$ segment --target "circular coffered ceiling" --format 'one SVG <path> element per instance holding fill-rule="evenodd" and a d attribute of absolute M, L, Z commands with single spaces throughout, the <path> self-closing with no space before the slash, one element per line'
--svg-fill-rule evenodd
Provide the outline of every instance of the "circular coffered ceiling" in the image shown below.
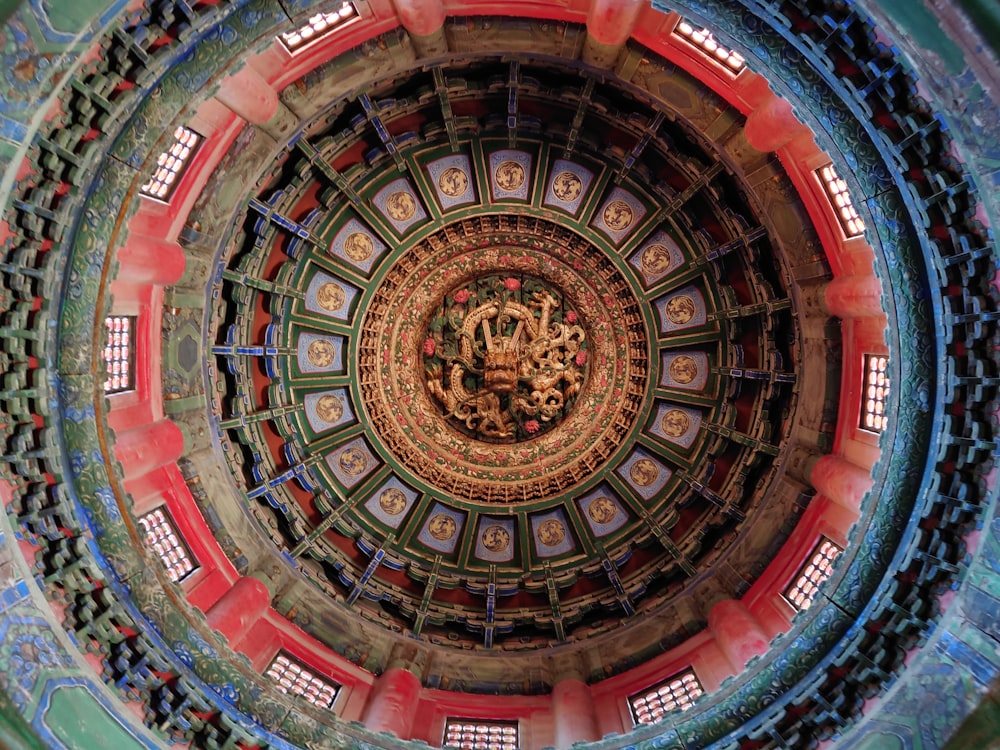
<path fill-rule="evenodd" d="M 346 746 L 398 742 L 348 723 L 357 705 L 326 714 L 284 694 L 262 675 L 262 653 L 295 648 L 364 699 L 378 676 L 403 664 L 438 706 L 483 706 L 481 694 L 549 695 L 558 680 L 581 678 L 621 706 L 631 688 L 651 685 L 671 659 L 718 661 L 709 695 L 680 719 L 605 740 L 605 745 L 729 742 L 752 748 L 772 737 L 826 737 L 853 719 L 936 620 L 939 588 L 951 580 L 988 461 L 983 404 L 961 405 L 968 383 L 939 394 L 933 375 L 940 359 L 962 374 L 993 362 L 980 334 L 958 337 L 967 320 L 944 314 L 950 338 L 937 335 L 943 287 L 956 301 L 969 280 L 993 277 L 961 172 L 928 160 L 950 146 L 899 67 L 883 69 L 873 29 L 835 3 L 820 17 L 799 3 L 778 11 L 725 3 L 685 8 L 733 42 L 795 107 L 799 122 L 760 78 L 704 55 L 662 25 L 617 48 L 588 33 L 579 10 L 549 9 L 564 21 L 454 17 L 426 34 L 398 29 L 396 11 L 365 4 L 343 38 L 291 55 L 272 35 L 293 25 L 285 10 L 264 1 L 252 8 L 159 6 L 106 38 L 63 102 L 67 115 L 40 135 L 9 226 L 20 244 L 5 307 L 4 352 L 12 380 L 4 396 L 18 481 L 12 505 L 45 574 L 39 576 L 76 641 L 104 654 L 104 679 L 147 705 L 146 723 L 178 741 Z M 777 599 L 793 572 L 790 537 L 830 533 L 849 544 L 812 611 L 773 613 L 755 656 L 721 651 L 741 639 L 710 613 L 737 612 L 753 586 Z M 850 404 L 862 339 L 885 355 L 890 389 L 891 435 L 851 444 L 869 463 L 810 486 L 820 451 L 842 455 L 860 421 Z M 138 392 L 106 400 L 97 372 L 106 312 L 140 319 Z M 205 575 L 177 586 L 137 523 L 154 501 L 171 510 Z M 169 137 L 182 122 L 208 135 L 170 204 L 137 197 Z M 831 161 L 877 248 L 846 236 L 816 174 Z M 251 626 L 264 622 L 275 642 L 254 642 Z M 968 301 L 987 308 L 988 289 Z M 62 289 L 57 312 L 45 298 Z M 137 263 L 160 252 L 163 265 Z"/>
<path fill-rule="evenodd" d="M 784 538 L 799 492 L 775 488 L 801 382 L 801 349 L 780 231 L 754 198 L 744 172 L 760 155 L 733 153 L 739 119 L 721 144 L 705 139 L 680 105 L 639 90 L 627 92 L 558 60 L 504 59 L 484 55 L 370 83 L 362 97 L 348 96 L 310 123 L 272 166 L 223 246 L 224 283 L 211 288 L 207 347 L 215 350 L 212 408 L 238 494 L 232 496 L 315 588 L 288 607 L 303 628 L 322 638 L 323 608 L 347 606 L 362 618 L 441 646 L 485 652 L 508 643 L 521 653 L 589 640 L 590 634 L 628 625 L 638 611 L 662 618 L 659 634 L 639 636 L 641 649 L 663 650 L 689 628 L 669 606 L 675 594 L 712 599 L 745 591 Z M 542 127 L 542 117 L 570 122 L 578 111 L 584 138 L 567 149 Z M 711 564 L 734 553 L 743 559 L 737 582 L 714 580 Z M 338 187 L 316 161 L 351 177 L 349 190 Z M 461 129 L 442 120 L 441 91 L 446 93 Z M 517 121 L 493 117 L 513 96 L 517 98 Z M 599 142 L 632 150 L 626 169 L 607 150 Z M 673 79 L 712 101 L 704 86 L 676 72 Z M 787 186 L 781 197 L 791 215 L 805 215 Z M 838 372 L 815 367 L 816 388 Z"/>

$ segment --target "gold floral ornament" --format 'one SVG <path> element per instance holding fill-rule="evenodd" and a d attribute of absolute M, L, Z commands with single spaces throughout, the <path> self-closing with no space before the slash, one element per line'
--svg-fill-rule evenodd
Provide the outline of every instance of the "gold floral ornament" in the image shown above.
<path fill-rule="evenodd" d="M 536 534 L 539 541 L 544 545 L 550 547 L 554 547 L 560 545 L 565 539 L 565 527 L 558 519 L 550 518 L 539 524 Z"/>
<path fill-rule="evenodd" d="M 404 509 L 406 505 L 406 498 L 403 492 L 399 489 L 395 487 L 390 487 L 381 493 L 378 500 L 380 508 L 388 515 L 393 516 L 400 514 Z"/>
<path fill-rule="evenodd" d="M 505 551 L 508 547 L 510 543 L 510 534 L 508 530 L 502 526 L 498 525 L 491 525 L 484 530 L 482 537 L 482 541 L 484 548 L 491 552 L 495 553 Z"/>
<path fill-rule="evenodd" d="M 314 366 L 320 368 L 325 368 L 329 367 L 333 364 L 335 357 L 335 348 L 333 343 L 326 339 L 319 339 L 311 342 L 306 351 L 308 361 Z"/>
<path fill-rule="evenodd" d="M 385 204 L 386 213 L 394 220 L 400 222 L 408 221 L 414 217 L 416 213 L 416 202 L 414 196 L 410 193 L 406 191 L 396 191 L 389 195 Z"/>
<path fill-rule="evenodd" d="M 562 202 L 571 203 L 578 199 L 582 193 L 583 183 L 579 176 L 573 172 L 569 171 L 562 171 L 553 178 L 552 191 L 556 198 Z"/>
<path fill-rule="evenodd" d="M 664 244 L 656 243 L 648 246 L 643 252 L 640 260 L 643 272 L 649 276 L 656 276 L 665 273 L 670 267 L 672 260 L 669 250 Z"/>
<path fill-rule="evenodd" d="M 665 307 L 668 320 L 675 325 L 684 325 L 691 321 L 695 316 L 697 312 L 697 307 L 695 302 L 691 296 L 681 294 L 674 297 L 668 300 Z"/>
<path fill-rule="evenodd" d="M 343 287 L 333 282 L 325 282 L 317 289 L 316 296 L 317 301 L 321 308 L 329 312 L 336 312 L 342 308 L 346 300 L 346 294 Z"/>
<path fill-rule="evenodd" d="M 357 448 L 349 448 L 342 453 L 339 458 L 339 465 L 346 475 L 353 477 L 361 475 L 368 466 L 368 458 L 363 451 Z"/>
<path fill-rule="evenodd" d="M 511 442 L 529 439 L 550 429 L 562 420 L 583 385 L 587 363 L 586 334 L 574 309 L 565 309 L 566 303 L 558 292 L 538 279 L 496 275 L 459 289 L 446 297 L 441 314 L 432 318 L 423 349 L 427 388 L 444 410 L 447 419 L 471 436 L 484 440 Z"/>
<path fill-rule="evenodd" d="M 440 174 L 438 181 L 438 185 L 442 193 L 447 196 L 452 198 L 462 196 L 467 190 L 469 186 L 469 178 L 466 172 L 460 168 L 456 167 L 449 167 Z"/>
<path fill-rule="evenodd" d="M 679 355 L 672 360 L 668 368 L 668 371 L 672 379 L 679 384 L 691 384 L 697 377 L 699 372 L 698 365 L 695 359 L 689 355 Z"/>
<path fill-rule="evenodd" d="M 633 463 L 629 469 L 629 476 L 636 485 L 640 487 L 646 487 L 651 485 L 655 482 L 659 475 L 659 469 L 653 461 L 647 458 L 640 458 Z"/>
<path fill-rule="evenodd" d="M 368 235 L 362 232 L 352 232 L 344 241 L 344 252 L 350 259 L 356 262 L 364 262 L 373 256 L 375 247 L 372 238 Z"/>
<path fill-rule="evenodd" d="M 612 522 L 618 513 L 618 509 L 614 501 L 605 495 L 601 495 L 594 499 L 589 505 L 587 509 L 588 516 L 597 524 L 604 525 Z"/>
<path fill-rule="evenodd" d="M 457 531 L 457 525 L 455 520 L 451 516 L 442 513 L 438 513 L 429 520 L 427 527 L 428 533 L 435 539 L 442 542 L 450 540 Z"/>
<path fill-rule="evenodd" d="M 316 404 L 316 413 L 324 421 L 332 424 L 338 422 L 342 417 L 344 413 L 344 405 L 342 399 L 337 396 L 329 394 L 325 394 L 319 398 Z"/>
<path fill-rule="evenodd" d="M 665 436 L 679 438 L 686 434 L 690 427 L 690 417 L 684 412 L 678 409 L 670 409 L 663 414 L 660 423 L 660 427 Z"/>
<path fill-rule="evenodd" d="M 603 217 L 605 225 L 612 231 L 622 231 L 629 227 L 632 223 L 634 218 L 634 213 L 632 207 L 624 200 L 617 199 L 610 202 L 603 212 Z"/>
<path fill-rule="evenodd" d="M 500 163 L 494 170 L 494 178 L 497 185 L 503 190 L 507 192 L 515 192 L 524 184 L 526 176 L 524 167 L 516 161 L 511 160 L 507 160 Z"/>

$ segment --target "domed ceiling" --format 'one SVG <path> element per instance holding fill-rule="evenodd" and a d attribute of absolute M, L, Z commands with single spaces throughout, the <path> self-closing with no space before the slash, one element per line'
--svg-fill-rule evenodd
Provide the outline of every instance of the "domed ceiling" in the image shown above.
<path fill-rule="evenodd" d="M 74 645 L 65 664 L 88 662 L 154 739 L 200 747 L 408 747 L 441 740 L 446 716 L 498 718 L 518 726 L 524 749 L 592 741 L 595 747 L 811 746 L 844 730 L 901 674 L 948 604 L 942 592 L 963 576 L 964 540 L 989 493 L 995 385 L 994 265 L 971 183 L 952 154 L 953 141 L 871 21 L 843 3 L 686 3 L 669 10 L 624 3 L 516 4 L 510 16 L 458 15 L 464 6 L 374 1 L 340 5 L 333 32 L 295 49 L 275 36 L 301 28 L 316 9 L 262 1 L 136 8 L 98 40 L 30 148 L 12 203 L 3 295 L 4 432 L 12 475 L 0 488 L 57 621 L 53 643 Z M 706 695 L 644 727 L 626 701 L 687 668 Z M 105 396 L 104 356 L 124 339 L 106 340 L 105 315 L 132 321 L 134 390 Z M 327 682 L 329 711 L 288 693 L 268 668 L 277 653 Z M 810 608 L 798 611 L 786 588 L 821 543 L 839 551 Z M 864 429 L 867 354 L 882 364 L 869 396 L 885 432 Z M 174 519 L 171 553 L 149 532 L 151 511 Z M 154 173 L 177 185 L 173 196 L 142 194 Z M 408 700 L 391 693 L 402 670 L 415 685 Z M 175 136 L 191 160 L 170 173 Z M 191 576 L 169 567 L 187 555 Z"/>
<path fill-rule="evenodd" d="M 692 112 L 605 84 L 591 73 L 556 62 L 508 61 L 484 55 L 462 65 L 439 66 L 378 83 L 311 119 L 275 162 L 225 242 L 223 283 L 210 289 L 210 391 L 230 471 L 247 510 L 279 549 L 287 550 L 318 590 L 375 622 L 456 647 L 515 641 L 525 650 L 583 637 L 642 611 L 667 610 L 671 599 L 722 555 L 739 554 L 737 593 L 748 586 L 780 545 L 797 496 L 774 491 L 776 462 L 795 415 L 798 348 L 781 248 L 743 175 L 744 163 L 704 137 L 689 116 L 717 119 L 725 107 L 713 98 Z M 295 606 L 295 621 L 312 631 L 325 604 L 314 596 Z M 665 614 L 661 644 L 683 636 L 685 624 Z M 675 87 L 710 97 L 703 86 L 678 74 Z M 554 44 L 561 35 L 553 28 L 535 40 Z"/>

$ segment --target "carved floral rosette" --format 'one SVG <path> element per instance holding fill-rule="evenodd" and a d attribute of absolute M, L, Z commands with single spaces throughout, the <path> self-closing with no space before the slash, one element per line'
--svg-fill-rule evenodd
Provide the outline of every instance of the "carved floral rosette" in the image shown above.
<path fill-rule="evenodd" d="M 551 240 L 553 226 L 539 219 L 515 231 L 498 228 L 499 217 L 484 217 L 478 223 L 482 233 L 469 237 L 445 230 L 416 245 L 399 258 L 374 291 L 360 341 L 358 355 L 361 395 L 373 425 L 387 451 L 425 482 L 459 498 L 498 502 L 541 499 L 582 481 L 619 449 L 631 432 L 645 396 L 649 354 L 639 305 L 616 266 L 591 244 L 574 235 Z M 450 423 L 440 400 L 427 388 L 424 346 L 433 317 L 440 311 L 446 294 L 489 275 L 535 279 L 560 294 L 567 309 L 573 309 L 586 336 L 586 355 L 590 373 L 559 423 L 529 439 L 500 443 L 477 440 Z"/>

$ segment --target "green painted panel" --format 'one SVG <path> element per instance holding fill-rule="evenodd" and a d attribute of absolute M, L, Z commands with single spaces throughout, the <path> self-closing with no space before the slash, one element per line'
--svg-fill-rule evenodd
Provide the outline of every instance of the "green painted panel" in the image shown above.
<path fill-rule="evenodd" d="M 0 23 L 5 23 L 11 16 L 20 4 L 19 0 L 0 0 Z"/>
<path fill-rule="evenodd" d="M 99 747 L 113 748 L 120 750 L 131 748 L 140 749 L 144 747 L 84 686 L 58 686 L 53 690 L 43 721 L 57 739 L 67 748 L 74 750 L 92 750 Z"/>
<path fill-rule="evenodd" d="M 910 0 L 883 0 L 878 4 L 882 10 L 892 17 L 902 31 L 909 35 L 921 47 L 940 56 L 950 75 L 957 75 L 966 69 L 967 65 L 962 52 L 942 30 L 937 16 L 921 2 Z"/>
<path fill-rule="evenodd" d="M 856 746 L 856 750 L 903 750 L 904 745 L 902 739 L 895 735 L 882 732 L 877 732 L 866 735 Z"/>
<path fill-rule="evenodd" d="M 960 0 L 959 4 L 972 21 L 984 39 L 993 49 L 994 53 L 1000 55 L 1000 2 L 996 0 Z"/>
<path fill-rule="evenodd" d="M 106 0 L 49 0 L 45 4 L 46 15 L 49 22 L 56 31 L 75 34 L 90 24 L 94 18 L 106 11 L 108 4 Z"/>

